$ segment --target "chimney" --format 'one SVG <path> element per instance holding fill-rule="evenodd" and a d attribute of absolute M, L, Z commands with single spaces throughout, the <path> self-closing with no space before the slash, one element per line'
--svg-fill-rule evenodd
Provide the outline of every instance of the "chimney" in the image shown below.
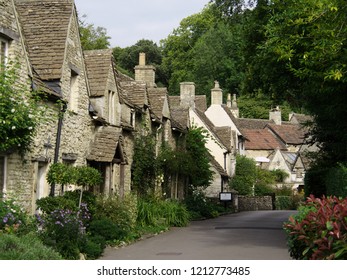
<path fill-rule="evenodd" d="M 221 89 L 218 81 L 215 81 L 215 86 L 211 91 L 211 105 L 222 105 L 223 103 L 223 93 L 222 89 Z"/>
<path fill-rule="evenodd" d="M 139 65 L 135 66 L 135 81 L 139 81 L 144 82 L 146 83 L 147 87 L 152 87 L 150 88 L 156 87 L 155 80 L 155 71 L 156 71 L 155 67 L 150 65 L 146 65 L 146 54 L 144 53 L 140 53 L 139 56 Z"/>
<path fill-rule="evenodd" d="M 228 94 L 228 96 L 227 107 L 231 109 L 230 110 L 234 116 L 235 118 L 239 118 L 239 109 L 237 103 L 237 99 L 236 94 L 233 94 L 233 98 L 231 101 L 231 94 Z"/>
<path fill-rule="evenodd" d="M 180 83 L 180 105 L 185 108 L 194 108 L 195 106 L 195 83 L 191 82 L 184 82 Z"/>
<path fill-rule="evenodd" d="M 277 107 L 275 108 L 271 110 L 270 109 L 269 119 L 274 121 L 276 125 L 281 125 L 282 121 L 281 118 L 281 111 L 279 106 L 275 106 Z"/>

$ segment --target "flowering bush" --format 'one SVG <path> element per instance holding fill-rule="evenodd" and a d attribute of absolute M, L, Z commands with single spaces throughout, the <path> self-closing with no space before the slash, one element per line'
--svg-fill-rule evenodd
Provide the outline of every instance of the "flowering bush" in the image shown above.
<path fill-rule="evenodd" d="M 288 235 L 288 243 L 291 256 L 296 259 L 347 259 L 347 198 L 341 199 L 334 197 L 323 198 L 321 199 L 310 196 L 303 207 L 299 208 L 298 216 L 290 217 L 289 222 L 285 223 L 284 227 Z"/>
<path fill-rule="evenodd" d="M 57 250 L 65 259 L 79 259 L 80 249 L 85 241 L 87 224 L 91 217 L 86 204 L 81 204 L 80 210 L 76 211 L 65 209 L 58 209 L 48 214 L 42 216 L 40 215 L 36 215 L 37 221 L 41 230 L 41 236 L 45 244 L 50 246 Z"/>
<path fill-rule="evenodd" d="M 12 200 L 3 200 L 5 201 L 0 200 L 0 231 L 11 233 L 16 233 L 19 228 L 22 224 L 24 224 L 27 218 L 25 212 Z"/>
<path fill-rule="evenodd" d="M 29 87 L 26 87 L 19 82 L 16 66 L 7 65 L 5 71 L 0 71 L 0 152 L 13 151 L 25 152 L 27 149 L 34 135 L 36 126 L 39 122 L 40 110 L 34 93 L 30 92 Z"/>

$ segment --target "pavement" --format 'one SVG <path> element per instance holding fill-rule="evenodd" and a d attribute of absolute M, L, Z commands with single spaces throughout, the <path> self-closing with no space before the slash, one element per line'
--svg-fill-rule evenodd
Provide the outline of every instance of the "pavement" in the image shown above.
<path fill-rule="evenodd" d="M 282 227 L 284 222 L 288 220 L 289 216 L 296 213 L 295 211 L 252 211 L 231 214 L 212 219 L 200 221 L 192 221 L 189 226 L 182 228 L 172 228 L 168 231 L 158 235 L 145 238 L 127 246 L 119 248 L 114 248 L 110 247 L 106 248 L 103 255 L 99 260 L 291 260 L 286 243 L 286 235 Z"/>

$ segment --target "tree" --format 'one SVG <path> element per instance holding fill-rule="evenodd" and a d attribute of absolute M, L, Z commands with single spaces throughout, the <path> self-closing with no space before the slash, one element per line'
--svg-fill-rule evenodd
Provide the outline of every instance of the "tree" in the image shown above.
<path fill-rule="evenodd" d="M 174 95 L 180 94 L 179 83 L 186 81 L 194 81 L 193 68 L 193 49 L 198 40 L 212 27 L 213 27 L 218 20 L 216 11 L 212 5 L 209 5 L 202 10 L 202 12 L 192 15 L 182 20 L 179 27 L 174 30 L 167 38 L 161 41 L 163 49 L 163 61 L 162 66 L 168 80 L 168 88 L 170 93 Z"/>
<path fill-rule="evenodd" d="M 301 92 L 300 97 L 303 106 L 316 118 L 311 132 L 312 140 L 320 144 L 321 150 L 319 161 L 328 166 L 347 161 L 347 123 L 345 119 L 347 111 L 347 97 L 346 93 L 347 85 L 347 57 L 345 45 L 347 36 L 347 28 L 346 24 L 347 14 L 347 6 L 344 0 L 312 0 L 284 1 L 275 0 L 272 7 L 272 16 L 266 27 L 266 40 L 261 49 L 262 53 L 273 57 L 287 68 L 287 80 L 294 80 L 293 84 L 287 83 L 288 89 L 296 93 L 299 84 Z"/>
<path fill-rule="evenodd" d="M 79 27 L 82 49 L 84 50 L 105 49 L 109 48 L 110 44 L 109 39 L 111 39 L 112 38 L 107 35 L 107 30 L 103 27 L 96 27 L 92 24 L 86 23 L 86 21 L 81 19 L 79 19 Z M 88 16 L 84 15 L 81 17 L 84 19 Z"/>
<path fill-rule="evenodd" d="M 156 67 L 156 79 L 157 83 L 164 86 L 167 82 L 166 78 L 161 68 L 162 58 L 162 49 L 154 42 L 150 40 L 143 39 L 138 41 L 135 45 L 128 47 L 124 48 L 116 47 L 113 50 L 113 55 L 117 63 L 118 69 L 125 74 L 134 77 L 134 66 L 138 65 L 139 59 L 139 53 L 146 53 L 146 64 Z"/>
<path fill-rule="evenodd" d="M 210 155 L 209 151 L 206 147 L 207 140 L 208 136 L 207 131 L 200 127 L 194 127 L 194 126 L 189 129 L 186 140 L 187 161 L 187 169 L 189 172 L 189 183 L 193 188 L 204 187 L 208 187 L 212 181 L 212 172 L 210 169 Z"/>

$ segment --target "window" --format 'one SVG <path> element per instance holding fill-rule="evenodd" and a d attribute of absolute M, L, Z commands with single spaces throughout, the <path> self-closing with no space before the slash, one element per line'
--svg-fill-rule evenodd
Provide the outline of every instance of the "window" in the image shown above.
<path fill-rule="evenodd" d="M 8 53 L 8 41 L 1 37 L 0 38 L 0 69 L 5 65 L 6 65 Z"/>
<path fill-rule="evenodd" d="M 108 111 L 109 123 L 114 124 L 115 124 L 115 92 L 111 91 L 109 91 L 108 94 Z"/>
<path fill-rule="evenodd" d="M 78 83 L 79 81 L 78 77 L 79 77 L 78 73 L 72 70 L 71 69 L 70 87 L 70 96 L 69 100 L 70 106 L 70 110 L 76 113 L 78 112 L 78 103 L 79 87 Z"/>

